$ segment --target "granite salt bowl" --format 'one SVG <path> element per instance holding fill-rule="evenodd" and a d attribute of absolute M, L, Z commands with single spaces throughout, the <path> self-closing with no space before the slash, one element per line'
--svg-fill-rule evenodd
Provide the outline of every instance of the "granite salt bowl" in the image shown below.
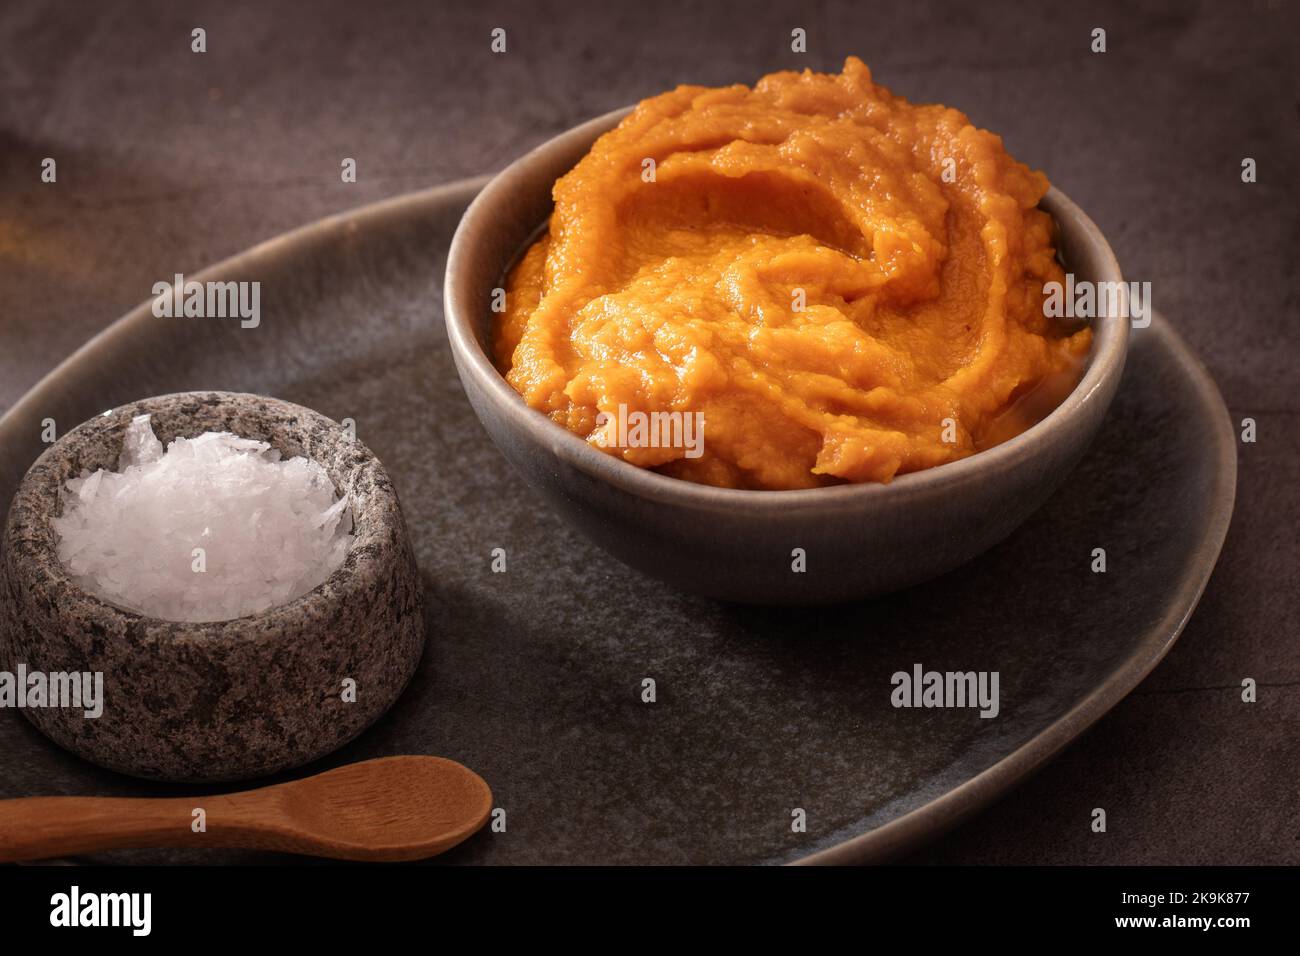
<path fill-rule="evenodd" d="M 1044 503 L 1075 466 L 1098 431 L 1121 381 L 1129 337 L 1129 320 L 1118 312 L 1093 320 L 1094 345 L 1079 383 L 1058 407 L 1033 427 L 1004 443 L 952 463 L 899 476 L 888 484 L 863 484 L 788 491 L 739 490 L 695 484 L 639 468 L 603 452 L 527 405 L 495 367 L 491 357 L 491 303 L 511 264 L 547 221 L 553 207 L 552 188 L 628 110 L 618 110 L 587 122 L 535 148 L 495 177 L 468 208 L 450 246 L 444 287 L 446 327 L 458 372 L 473 409 L 496 446 L 556 512 L 622 562 L 684 590 L 727 601 L 776 605 L 824 604 L 871 598 L 926 581 L 971 560 L 1007 537 Z M 1053 187 L 1039 204 L 1056 222 L 1058 246 L 1067 271 L 1088 282 L 1123 282 L 1119 266 L 1102 232 L 1072 200 Z M 805 571 L 792 573 L 796 548 L 806 557 Z"/>
<path fill-rule="evenodd" d="M 186 782 L 239 780 L 302 765 L 341 747 L 385 713 L 403 691 L 422 656 L 424 633 L 420 579 L 395 490 L 378 458 L 338 424 L 309 409 L 256 394 L 194 392 L 150 398 L 106 412 L 62 436 L 29 469 L 12 502 L 0 553 L 0 668 L 33 672 L 98 672 L 103 674 L 103 711 L 96 719 L 74 708 L 24 708 L 21 713 L 54 742 L 103 767 L 145 778 Z M 91 595 L 74 582 L 58 558 L 51 518 L 61 513 L 60 487 L 84 472 L 116 467 L 125 431 L 133 417 L 147 413 L 161 442 L 217 430 L 267 442 L 285 457 L 303 455 L 321 464 L 339 493 L 349 495 L 355 536 L 345 562 L 314 590 L 287 603 L 253 615 L 214 623 L 175 623 L 127 611 Z M 345 702 L 345 681 L 355 681 L 355 702 Z"/>

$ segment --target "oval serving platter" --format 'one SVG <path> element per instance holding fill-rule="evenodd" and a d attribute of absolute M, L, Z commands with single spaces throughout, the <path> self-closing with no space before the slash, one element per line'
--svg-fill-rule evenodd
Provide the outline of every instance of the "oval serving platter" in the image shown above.
<path fill-rule="evenodd" d="M 536 864 L 870 862 L 888 859 L 972 815 L 1043 764 L 1130 692 L 1169 650 L 1198 601 L 1226 534 L 1235 494 L 1235 448 L 1227 412 L 1211 379 L 1165 320 L 1135 331 L 1123 385 L 1098 439 L 1067 483 L 1016 534 L 981 558 L 929 584 L 871 602 L 818 609 L 748 609 L 684 595 L 624 567 L 567 528 L 536 499 L 490 443 L 466 402 L 444 337 L 441 284 L 447 246 L 462 212 L 486 180 L 476 179 L 403 196 L 304 226 L 190 278 L 261 282 L 261 323 L 250 329 L 236 320 L 156 318 L 148 302 L 111 325 L 51 373 L 0 419 L 0 510 L 40 451 L 42 420 L 53 417 L 61 432 L 110 407 L 151 395 L 194 389 L 250 391 L 290 400 L 355 423 L 357 434 L 384 461 L 402 500 L 425 585 L 427 646 L 419 671 L 394 709 L 361 737 L 309 770 L 395 753 L 431 753 L 459 760 L 485 777 L 508 818 L 507 834 L 481 833 L 440 862 Z M 0 711 L 0 798 L 42 794 L 179 795 L 187 788 L 135 781 L 83 762 L 43 738 L 14 710 Z M 920 664 L 925 670 L 998 671 L 999 716 L 984 720 L 975 709 L 904 709 L 891 706 L 892 675 Z M 121 862 L 255 862 L 280 856 L 232 851 L 132 851 L 102 857 Z M 1113 574 L 1092 574 L 1089 556 L 1104 545 Z M 790 832 L 793 808 L 807 811 L 807 833 Z M 644 679 L 655 680 L 656 702 L 642 703 Z M 506 572 L 491 570 L 497 548 L 505 549 Z"/>

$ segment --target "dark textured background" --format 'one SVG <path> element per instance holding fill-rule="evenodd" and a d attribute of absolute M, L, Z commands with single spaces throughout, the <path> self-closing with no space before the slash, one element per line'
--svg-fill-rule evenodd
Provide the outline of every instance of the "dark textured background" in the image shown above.
<path fill-rule="evenodd" d="M 881 82 L 914 100 L 938 100 L 963 109 L 1087 209 L 1108 236 L 1129 278 L 1153 282 L 1155 301 L 1208 364 L 1235 419 L 1257 418 L 1260 440 L 1241 449 L 1237 510 L 1219 568 L 1181 641 L 1152 676 L 1082 741 L 997 807 L 911 858 L 917 862 L 1184 863 L 1300 862 L 1300 661 L 1296 543 L 1300 423 L 1296 399 L 1297 213 L 1290 177 L 1300 148 L 1297 9 L 1282 3 L 1119 5 L 1021 10 L 1012 4 L 838 3 L 452 4 L 48 4 L 8 1 L 0 10 L 0 410 L 9 406 L 58 361 L 174 272 L 190 272 L 324 213 L 492 169 L 576 122 L 676 84 L 745 82 L 778 68 L 835 69 L 848 53 L 863 56 Z M 1249 675 L 1274 702 L 1269 722 L 1238 700 L 1239 682 Z M 1100 840 L 1081 821 L 1095 805 L 1107 806 L 1113 832 Z M 487 35 L 497 25 L 509 30 L 509 53 L 492 56 Z M 1088 53 L 1091 27 L 1108 28 L 1109 53 Z M 793 26 L 809 31 L 808 55 L 788 51 Z M 341 157 L 358 159 L 359 183 L 339 182 Z M 58 185 L 39 183 L 40 160 L 58 159 Z M 1258 159 L 1259 183 L 1240 183 L 1241 157 Z M 193 26 L 208 29 L 208 54 L 188 51 Z"/>

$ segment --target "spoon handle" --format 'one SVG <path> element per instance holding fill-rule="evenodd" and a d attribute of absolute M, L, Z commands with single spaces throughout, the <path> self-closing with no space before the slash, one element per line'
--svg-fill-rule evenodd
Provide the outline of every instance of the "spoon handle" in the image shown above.
<path fill-rule="evenodd" d="M 272 833 L 259 833 L 257 826 L 226 825 L 195 833 L 195 809 L 202 807 L 208 812 L 215 808 L 231 811 L 229 796 L 173 798 L 36 797 L 0 800 L 0 862 L 43 859 L 113 849 L 137 847 L 222 846 L 266 846 L 279 842 Z M 245 814 L 255 807 L 247 798 L 240 809 Z"/>

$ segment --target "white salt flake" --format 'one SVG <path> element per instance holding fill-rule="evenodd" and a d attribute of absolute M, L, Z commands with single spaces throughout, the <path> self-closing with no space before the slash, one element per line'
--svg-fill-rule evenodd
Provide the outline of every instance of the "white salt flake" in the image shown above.
<path fill-rule="evenodd" d="M 60 559 L 81 587 L 109 602 L 160 619 L 191 622 L 222 621 L 250 615 L 287 602 L 313 590 L 342 564 L 353 541 L 349 494 L 339 497 L 321 465 L 301 456 L 284 460 L 269 444 L 223 432 L 208 432 L 193 439 L 177 438 L 163 448 L 146 415 L 134 418 L 126 430 L 117 472 L 102 470 L 66 482 L 61 516 L 53 519 Z M 196 570 L 195 548 L 202 548 L 205 570 Z"/>
<path fill-rule="evenodd" d="M 161 442 L 156 438 L 149 423 L 149 415 L 134 417 L 128 427 L 119 459 L 118 472 L 125 471 L 129 466 L 139 465 L 158 460 L 164 453 Z M 101 470 L 97 475 L 104 474 Z"/>

